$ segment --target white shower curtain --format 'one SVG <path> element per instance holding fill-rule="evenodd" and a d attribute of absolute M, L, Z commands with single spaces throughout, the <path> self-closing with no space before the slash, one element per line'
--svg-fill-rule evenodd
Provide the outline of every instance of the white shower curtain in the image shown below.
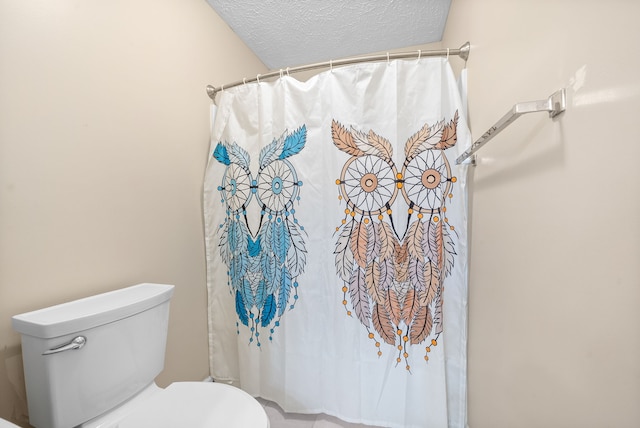
<path fill-rule="evenodd" d="M 463 97 L 446 58 L 425 59 L 362 64 L 326 71 L 303 83 L 285 75 L 275 81 L 249 84 L 223 91 L 213 113 L 211 154 L 205 175 L 204 194 L 211 374 L 217 381 L 234 381 L 251 394 L 277 402 L 286 412 L 326 413 L 350 422 L 397 427 L 464 427 L 466 423 L 467 244 L 466 166 L 455 166 L 455 159 L 470 143 Z"/>

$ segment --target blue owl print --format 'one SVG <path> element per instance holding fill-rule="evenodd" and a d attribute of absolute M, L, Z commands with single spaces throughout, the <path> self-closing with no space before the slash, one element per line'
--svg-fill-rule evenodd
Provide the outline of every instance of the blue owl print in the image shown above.
<path fill-rule="evenodd" d="M 299 153 L 305 147 L 307 130 L 304 125 L 291 133 L 285 132 L 260 151 L 257 174 L 254 179 L 251 171 L 249 154 L 235 142 L 231 144 L 219 142 L 213 153 L 214 159 L 226 166 L 219 190 L 222 204 L 226 206 L 225 220 L 220 226 L 219 248 L 222 259 L 227 267 L 228 284 L 235 299 L 235 308 L 238 318 L 238 334 L 241 324 L 251 330 L 250 342 L 261 346 L 261 331 L 268 331 L 270 341 L 287 308 L 293 309 L 298 298 L 298 277 L 303 273 L 307 255 L 305 243 L 306 233 L 296 218 L 294 203 L 300 200 L 300 189 L 302 185 L 289 158 Z M 251 231 L 247 208 L 253 199 L 260 208 L 257 231 Z"/>

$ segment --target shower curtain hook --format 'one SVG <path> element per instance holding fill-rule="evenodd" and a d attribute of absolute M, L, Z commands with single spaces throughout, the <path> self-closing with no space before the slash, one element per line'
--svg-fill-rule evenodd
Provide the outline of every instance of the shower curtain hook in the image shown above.
<path fill-rule="evenodd" d="M 260 74 L 257 74 L 256 79 L 258 84 L 259 82 L 260 84 Z"/>
<path fill-rule="evenodd" d="M 390 61 L 390 55 L 388 51 L 387 53 L 387 62 L 389 65 Z"/>
<path fill-rule="evenodd" d="M 418 60 L 422 59 L 421 58 L 421 49 L 419 49 L 418 52 Z"/>
<path fill-rule="evenodd" d="M 329 62 L 330 67 L 330 71 L 333 72 L 333 68 L 332 59 L 330 59 Z"/>
<path fill-rule="evenodd" d="M 287 76 L 290 76 L 289 71 L 289 67 L 286 68 Z"/>
<path fill-rule="evenodd" d="M 450 48 L 447 48 L 447 58 L 445 59 L 449 60 Z"/>
<path fill-rule="evenodd" d="M 224 85 L 221 85 L 220 91 L 223 92 L 224 92 Z"/>
<path fill-rule="evenodd" d="M 284 77 L 283 76 L 283 71 L 282 67 L 279 71 L 280 78 Z"/>
<path fill-rule="evenodd" d="M 243 78 L 243 83 L 246 87 L 247 82 L 246 84 L 246 78 Z"/>

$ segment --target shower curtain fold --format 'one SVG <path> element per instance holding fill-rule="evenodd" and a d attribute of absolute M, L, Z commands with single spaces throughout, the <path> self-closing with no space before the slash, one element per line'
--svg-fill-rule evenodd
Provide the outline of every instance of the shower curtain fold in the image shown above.
<path fill-rule="evenodd" d="M 467 235 L 466 165 L 456 166 L 453 160 L 471 143 L 466 118 L 466 102 L 446 58 L 427 58 L 418 60 L 360 64 L 321 73 L 302 83 L 286 75 L 276 81 L 244 85 L 220 93 L 218 108 L 212 108 L 211 150 L 204 181 L 204 206 L 211 376 L 218 381 L 233 381 L 249 393 L 278 403 L 285 411 L 301 413 L 326 413 L 350 422 L 397 427 L 464 427 L 466 423 Z"/>

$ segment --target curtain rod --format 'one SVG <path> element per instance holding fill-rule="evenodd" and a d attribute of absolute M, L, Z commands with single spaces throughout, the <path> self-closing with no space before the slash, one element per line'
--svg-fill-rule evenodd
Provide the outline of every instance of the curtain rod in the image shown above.
<path fill-rule="evenodd" d="M 272 77 L 281 76 L 285 73 L 287 74 L 329 67 L 348 65 L 365 62 L 372 62 L 395 59 L 401 59 L 452 55 L 457 56 L 466 61 L 468 58 L 470 50 L 470 43 L 466 42 L 459 49 L 444 49 L 421 51 L 423 50 L 395 53 L 389 53 L 380 55 L 353 57 L 316 63 L 289 68 L 285 70 L 272 71 L 264 74 L 258 74 L 255 78 L 245 79 L 217 87 L 207 85 L 206 89 L 210 98 L 215 101 L 215 97 L 217 93 L 226 89 L 253 82 L 258 82 L 262 79 L 267 79 Z"/>

